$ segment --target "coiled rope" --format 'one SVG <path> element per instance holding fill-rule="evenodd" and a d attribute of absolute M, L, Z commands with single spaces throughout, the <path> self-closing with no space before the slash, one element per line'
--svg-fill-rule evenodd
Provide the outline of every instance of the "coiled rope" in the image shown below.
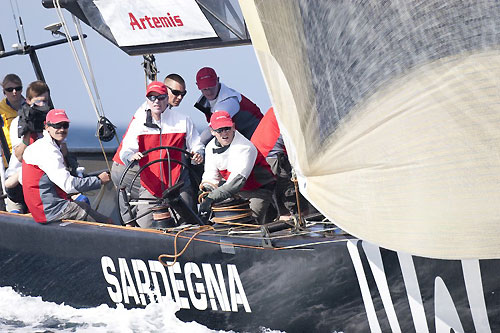
<path fill-rule="evenodd" d="M 188 228 L 183 229 L 176 233 L 174 239 L 174 254 L 162 254 L 158 257 L 158 261 L 165 267 L 173 266 L 176 262 L 179 257 L 186 251 L 188 247 L 197 235 L 207 231 L 214 230 L 213 226 L 203 225 L 205 226 L 200 226 Z M 177 250 L 177 241 L 179 236 L 184 232 L 189 230 L 193 230 L 198 229 L 189 239 L 183 249 L 179 253 Z M 175 260 L 169 264 L 168 262 L 164 262 L 163 258 L 172 258 Z"/>

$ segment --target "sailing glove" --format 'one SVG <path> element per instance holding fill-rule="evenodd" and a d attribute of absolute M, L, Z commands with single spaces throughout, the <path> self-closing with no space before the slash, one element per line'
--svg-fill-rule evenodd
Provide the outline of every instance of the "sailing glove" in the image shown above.
<path fill-rule="evenodd" d="M 208 197 L 206 197 L 200 205 L 199 210 L 199 215 L 205 222 L 208 221 L 211 210 L 211 207 L 214 200 Z"/>

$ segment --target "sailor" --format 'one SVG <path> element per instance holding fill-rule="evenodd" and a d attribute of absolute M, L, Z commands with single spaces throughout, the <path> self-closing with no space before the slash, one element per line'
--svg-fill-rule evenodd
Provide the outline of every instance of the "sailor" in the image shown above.
<path fill-rule="evenodd" d="M 242 94 L 232 89 L 221 83 L 214 69 L 209 67 L 203 67 L 197 72 L 196 79 L 196 83 L 202 94 L 194 106 L 204 113 L 208 123 L 212 114 L 219 110 L 223 110 L 229 113 L 235 124 L 236 130 L 249 140 L 263 116 L 258 106 Z M 212 139 L 211 130 L 208 128 L 201 133 L 201 140 L 203 144 L 207 144 Z"/>
<path fill-rule="evenodd" d="M 173 88 L 168 88 L 163 82 L 153 81 L 148 85 L 146 93 L 147 101 L 147 110 L 136 114 L 129 127 L 122 143 L 122 148 L 119 155 L 121 160 L 127 163 L 138 160 L 141 167 L 152 161 L 167 157 L 167 152 L 164 148 L 151 153 L 145 156 L 140 152 L 160 146 L 171 146 L 186 149 L 192 153 L 191 159 L 198 164 L 203 162 L 202 154 L 204 147 L 200 142 L 199 135 L 190 118 L 179 112 L 169 110 L 168 89 L 172 92 Z M 182 180 L 184 184 L 181 190 L 181 196 L 188 206 L 194 206 L 192 201 L 193 195 L 188 172 L 185 168 L 181 174 L 182 166 L 174 162 L 170 164 L 166 161 L 152 164 L 141 173 L 140 179 L 141 187 L 139 191 L 139 198 L 153 200 L 161 197 L 163 193 L 169 186 L 176 184 L 178 180 Z M 160 226 L 153 219 L 153 215 L 151 211 L 152 204 L 148 205 L 138 205 L 137 216 L 145 215 L 135 220 L 140 227 L 149 228 Z M 182 160 L 181 152 L 172 150 L 169 153 L 171 159 Z"/>
<path fill-rule="evenodd" d="M 9 135 L 12 148 L 12 156 L 9 162 L 9 166 L 5 173 L 6 181 L 6 191 L 8 196 L 7 205 L 7 211 L 17 213 L 25 213 L 27 209 L 24 200 L 22 188 L 19 182 L 19 178 L 21 171 L 23 153 L 27 146 L 38 138 L 42 136 L 42 132 L 36 133 L 27 132 L 21 139 L 18 134 L 19 115 L 12 120 Z M 45 115 L 49 110 L 48 106 L 49 100 L 49 88 L 45 82 L 39 81 L 34 81 L 27 86 L 26 93 L 26 103 L 24 103 L 18 113 L 31 113 L 37 111 L 42 114 L 44 119 L 39 125 L 42 126 L 45 119 Z"/>
<path fill-rule="evenodd" d="M 266 113 L 252 136 L 251 141 L 260 153 L 264 156 L 277 180 L 275 191 L 275 195 L 277 200 L 279 213 L 283 215 L 279 219 L 287 219 L 290 215 L 294 215 L 298 213 L 298 206 L 295 186 L 291 179 L 292 177 L 292 170 L 279 126 L 272 106 Z M 308 205 L 307 201 L 299 192 L 299 201 L 301 209 L 304 210 Z"/>
<path fill-rule="evenodd" d="M 185 80 L 178 74 L 172 73 L 167 75 L 163 81 L 167 88 L 168 104 L 170 108 L 177 107 L 179 106 L 187 92 L 185 88 Z M 120 159 L 120 153 L 122 148 L 123 140 L 122 140 L 113 158 L 113 162 L 111 170 L 111 174 L 112 180 L 115 186 L 119 186 L 120 180 L 124 171 L 125 171 L 126 167 L 125 163 Z M 131 219 L 131 216 L 136 216 L 136 211 L 135 206 L 129 208 L 133 210 L 131 215 L 129 212 L 127 207 L 124 202 L 123 198 L 120 195 L 119 200 L 119 209 L 123 221 L 127 221 Z M 129 169 L 123 180 L 122 186 L 131 182 L 134 175 L 139 169 L 139 165 Z M 127 132 L 134 118 L 144 113 L 147 108 L 147 102 L 145 101 L 136 111 L 127 129 Z M 131 192 L 133 197 L 137 198 L 140 187 L 139 182 L 134 182 Z"/>
<path fill-rule="evenodd" d="M 40 223 L 44 223 L 66 219 L 94 221 L 106 223 L 112 223 L 109 218 L 95 211 L 85 202 L 69 201 L 68 194 L 98 189 L 101 185 L 110 181 L 110 174 L 104 171 L 97 176 L 81 178 L 72 176 L 66 168 L 61 150 L 61 144 L 67 136 L 70 122 L 64 110 L 54 109 L 47 114 L 43 137 L 27 147 L 23 155 L 22 174 L 22 182 L 25 201 L 35 221 Z"/>
<path fill-rule="evenodd" d="M 9 153 L 12 149 L 9 132 L 12 120 L 17 116 L 17 112 L 21 107 L 24 104 L 25 100 L 21 93 L 23 88 L 21 79 L 15 74 L 8 74 L 3 78 L 2 85 L 3 91 L 5 98 L 0 101 L 0 113 L 3 123 L 3 131 L 8 144 Z"/>
<path fill-rule="evenodd" d="M 223 184 L 208 194 L 200 205 L 199 212 L 200 216 L 206 218 L 213 204 L 238 195 L 250 201 L 250 207 L 254 216 L 259 224 L 264 223 L 265 213 L 271 201 L 275 183 L 275 179 L 264 157 L 260 154 L 252 143 L 235 129 L 235 125 L 228 112 L 221 110 L 213 113 L 210 119 L 211 134 L 215 137 L 209 143 L 206 148 L 205 170 L 202 179 L 202 183 L 206 182 L 217 185 Z"/>

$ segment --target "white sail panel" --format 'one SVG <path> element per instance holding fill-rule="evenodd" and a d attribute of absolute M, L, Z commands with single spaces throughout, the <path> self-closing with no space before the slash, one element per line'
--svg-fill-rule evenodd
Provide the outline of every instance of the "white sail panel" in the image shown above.
<path fill-rule="evenodd" d="M 319 210 L 353 235 L 388 248 L 423 256 L 441 258 L 500 258 L 500 65 L 499 4 L 492 1 L 477 1 L 469 3 L 434 1 L 423 3 L 417 1 L 384 3 L 313 1 L 265 1 L 240 1 L 252 39 L 282 130 L 289 139 L 286 143 L 293 164 L 301 178 L 301 190 Z"/>
<path fill-rule="evenodd" d="M 207 38 L 218 37 L 211 25 L 201 11 L 194 0 L 145 1 L 123 0 L 118 2 L 103 0 L 94 0 L 95 5 L 97 6 L 105 22 L 109 27 L 118 45 L 124 46 L 142 45 Z"/>

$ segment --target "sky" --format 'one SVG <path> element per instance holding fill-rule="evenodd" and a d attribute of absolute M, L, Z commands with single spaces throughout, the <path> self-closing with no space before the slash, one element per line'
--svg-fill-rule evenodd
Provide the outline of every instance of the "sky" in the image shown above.
<path fill-rule="evenodd" d="M 272 105 L 252 46 L 238 46 L 210 50 L 184 51 L 156 54 L 156 64 L 159 70 L 158 79 L 162 80 L 168 73 L 178 73 L 186 80 L 188 92 L 178 110 L 184 112 L 190 116 L 199 129 L 206 124 L 204 116 L 193 106 L 200 95 L 195 83 L 196 71 L 205 66 L 213 67 L 223 83 L 239 91 L 258 105 L 263 113 Z M 143 60 L 142 56 L 129 56 L 82 22 L 83 33 L 87 34 L 86 43 L 105 114 L 118 128 L 120 133 L 126 127 L 136 109 L 145 99 L 145 75 L 141 64 Z M 65 43 L 54 47 L 38 50 L 37 54 L 47 83 L 51 90 L 51 94 L 55 107 L 65 109 L 72 122 L 72 126 L 96 127 L 97 117 L 91 103 L 69 46 Z M 49 31 L 44 30 L 45 26 L 59 21 L 55 9 L 47 9 L 42 6 L 40 0 L 17 0 L 20 15 L 23 21 L 27 44 L 34 45 L 56 40 Z M 25 55 L 17 55 L 0 59 L 0 81 L 7 73 L 16 73 L 22 78 L 24 88 L 36 78 L 29 57 Z M 11 7 L 11 2 L 17 15 L 16 0 L 5 0 L 0 1 L 0 32 L 7 52 L 12 50 L 11 44 L 17 43 L 16 28 Z M 72 35 L 76 34 L 70 14 L 64 10 Z"/>

